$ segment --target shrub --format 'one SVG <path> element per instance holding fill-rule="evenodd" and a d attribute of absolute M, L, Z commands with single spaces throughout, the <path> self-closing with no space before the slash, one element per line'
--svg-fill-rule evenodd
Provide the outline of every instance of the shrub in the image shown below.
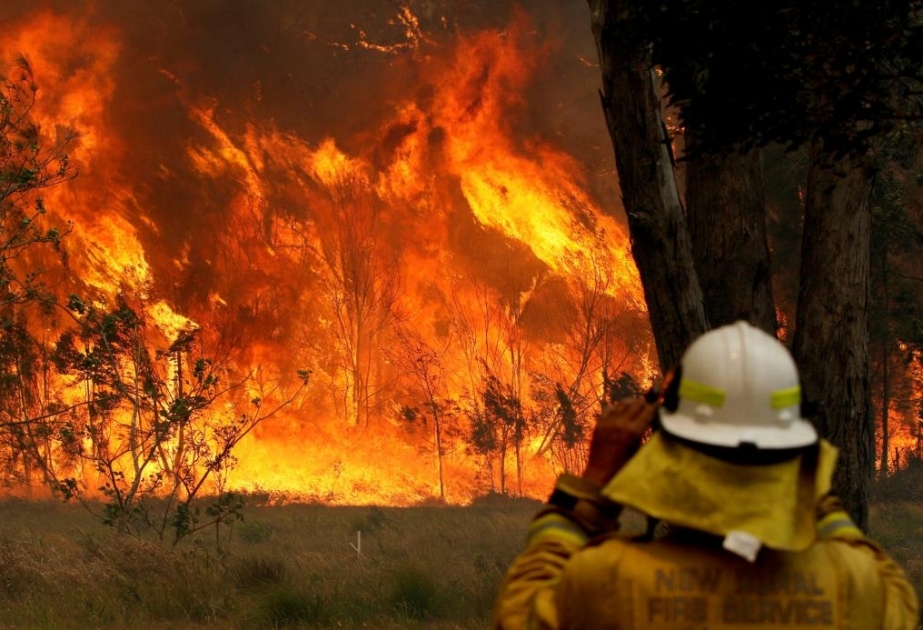
<path fill-rule="evenodd" d="M 235 560 L 233 570 L 236 577 L 236 583 L 238 587 L 244 589 L 259 588 L 269 585 L 283 583 L 290 577 L 290 571 L 287 564 L 283 558 L 260 556 L 250 556 Z"/>
<path fill-rule="evenodd" d="M 391 600 L 395 610 L 400 614 L 413 619 L 423 619 L 437 617 L 442 602 L 441 592 L 438 586 L 425 571 L 415 566 L 404 566 L 395 572 L 391 593 Z"/>
<path fill-rule="evenodd" d="M 318 592 L 307 593 L 298 588 L 288 584 L 281 584 L 266 592 L 261 600 L 260 608 L 263 614 L 263 620 L 271 627 L 276 628 L 308 623 L 325 624 L 329 623 L 331 618 L 328 601 Z"/>

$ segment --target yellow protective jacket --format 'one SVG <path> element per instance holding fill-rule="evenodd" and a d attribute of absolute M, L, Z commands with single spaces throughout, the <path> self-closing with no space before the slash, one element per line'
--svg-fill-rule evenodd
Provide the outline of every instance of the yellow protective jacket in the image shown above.
<path fill-rule="evenodd" d="M 777 462 L 748 465 L 722 461 L 657 431 L 627 464 L 601 489 L 567 474 L 558 479 L 553 503 L 541 511 L 531 523 L 527 547 L 508 571 L 494 610 L 494 628 L 738 630 L 764 628 L 863 630 L 914 630 L 918 622 L 918 597 L 899 566 L 857 529 L 829 489 L 838 451 L 823 439 L 796 457 Z M 655 540 L 634 539 L 613 533 L 591 539 L 587 532 L 614 532 L 622 505 L 670 524 L 669 536 Z"/>
<path fill-rule="evenodd" d="M 493 625 L 497 629 L 575 629 L 639 630 L 643 629 L 738 630 L 762 628 L 864 630 L 912 630 L 918 627 L 918 599 L 900 567 L 877 545 L 863 536 L 841 509 L 837 498 L 830 496 L 818 510 L 817 540 L 803 551 L 778 551 L 764 547 L 752 563 L 722 548 L 722 538 L 688 529 L 679 529 L 659 540 L 634 539 L 613 534 L 589 540 L 576 515 L 551 506 L 542 510 L 532 522 L 527 547 L 509 569 L 496 602 Z"/>

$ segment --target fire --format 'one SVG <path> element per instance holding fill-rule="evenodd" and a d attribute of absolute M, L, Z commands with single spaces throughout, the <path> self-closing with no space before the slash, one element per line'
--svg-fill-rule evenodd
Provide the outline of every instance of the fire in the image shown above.
<path fill-rule="evenodd" d="M 253 80 L 243 98 L 202 68 L 219 62 L 195 51 L 211 42 L 171 31 L 162 44 L 120 12 L 26 11 L 7 24 L 1 55 L 25 52 L 35 69 L 42 93 L 34 113 L 47 129 L 62 121 L 80 130 L 78 179 L 47 192 L 46 206 L 74 227 L 64 243 L 79 289 L 101 304 L 126 294 L 155 326 L 149 341 L 164 349 L 185 331 L 201 331 L 204 344 L 229 349 L 227 365 L 251 380 L 235 409 L 215 404 L 215 419 L 239 413 L 244 403 L 282 396 L 274 385 L 302 366 L 312 370 L 307 396 L 256 427 L 234 450 L 239 460 L 224 482 L 226 486 L 333 502 L 408 504 L 444 493 L 447 500 L 460 503 L 503 482 L 507 491 L 541 494 L 559 464 L 535 452 L 558 423 L 553 384 L 565 390 L 586 423 L 598 407 L 603 374 L 631 373 L 646 382 L 653 370 L 640 285 L 622 225 L 601 204 L 612 204 L 591 181 L 593 168 L 529 119 L 529 90 L 556 49 L 522 10 L 501 27 L 449 28 L 452 17 L 430 15 L 427 20 L 403 5 L 384 23 L 350 24 L 345 33 L 324 33 L 310 18 L 293 39 L 258 45 L 251 60 L 297 44 L 301 57 L 286 58 L 290 75 L 321 54 L 363 76 L 376 100 L 337 101 L 331 127 L 315 126 L 306 107 L 326 94 L 310 85 L 303 103 L 288 103 L 276 88 L 284 76 L 275 65 Z M 483 450 L 465 437 L 485 415 L 484 389 L 491 378 L 514 400 L 527 434 L 519 449 Z M 596 74 L 574 53 L 573 71 Z M 335 92 L 340 76 L 314 78 Z"/>
<path fill-rule="evenodd" d="M 907 467 L 913 459 L 919 460 L 923 455 L 923 357 L 919 351 L 899 341 L 896 346 L 903 360 L 893 362 L 888 377 L 889 400 L 888 405 L 888 468 L 892 471 Z M 881 423 L 879 423 L 876 447 L 876 465 L 881 469 L 883 440 Z M 876 406 L 880 408 L 882 401 L 878 400 Z"/>
<path fill-rule="evenodd" d="M 612 238 L 607 253 L 622 272 L 616 289 L 639 299 L 637 275 L 625 256 L 626 244 L 622 230 L 608 217 L 600 213 L 582 185 L 582 167 L 571 158 L 539 139 L 532 139 L 522 147 L 517 147 L 506 122 L 511 99 L 523 88 L 541 55 L 511 47 L 509 40 L 516 40 L 516 33 L 487 32 L 463 41 L 456 53 L 456 60 L 437 92 L 434 120 L 435 127 L 454 130 L 447 141 L 451 170 L 460 177 L 463 194 L 480 222 L 529 245 L 540 259 L 557 271 L 572 274 L 588 273 L 580 253 L 594 250 L 593 229 L 601 229 Z"/>
<path fill-rule="evenodd" d="M 63 219 L 72 222 L 75 248 L 85 254 L 85 265 L 81 270 L 90 285 L 111 296 L 126 284 L 134 291 L 143 291 L 150 281 L 150 268 L 129 217 L 137 211 L 135 192 L 111 179 L 111 162 L 118 162 L 122 154 L 122 140 L 106 133 L 107 107 L 116 86 L 112 70 L 121 50 L 114 28 L 96 25 L 89 16 L 65 16 L 45 10 L 26 18 L 18 28 L 11 30 L 1 50 L 5 61 L 27 50 L 30 63 L 42 83 L 33 113 L 39 121 L 48 121 L 44 128 L 53 129 L 55 125 L 65 123 L 80 131 L 79 147 L 81 170 L 92 172 L 95 186 L 82 186 L 79 199 L 74 188 L 60 187 L 47 191 L 47 207 L 61 209 Z M 105 214 L 92 211 L 102 207 L 108 208 Z"/>

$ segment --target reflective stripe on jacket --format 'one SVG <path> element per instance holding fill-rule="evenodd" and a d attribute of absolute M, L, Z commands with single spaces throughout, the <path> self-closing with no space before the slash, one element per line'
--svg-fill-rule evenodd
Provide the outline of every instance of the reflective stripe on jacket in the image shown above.
<path fill-rule="evenodd" d="M 660 630 L 679 628 L 694 630 L 740 630 L 760 628 L 864 630 L 913 630 L 918 624 L 918 604 L 915 592 L 899 566 L 874 543 L 864 538 L 843 513 L 830 514 L 817 524 L 821 538 L 804 552 L 784 552 L 763 548 L 753 564 L 722 549 L 720 538 L 682 531 L 661 541 L 642 541 L 612 536 L 586 545 L 586 536 L 564 513 L 546 509 L 533 521 L 528 548 L 518 557 L 507 574 L 494 610 L 494 628 L 509 630 L 525 628 L 557 629 Z"/>

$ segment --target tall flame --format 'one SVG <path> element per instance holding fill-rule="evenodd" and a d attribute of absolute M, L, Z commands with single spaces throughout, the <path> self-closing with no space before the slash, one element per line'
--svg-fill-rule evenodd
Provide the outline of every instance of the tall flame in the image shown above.
<path fill-rule="evenodd" d="M 230 18 L 225 50 L 208 49 L 222 38 L 202 35 L 199 8 L 180 4 L 171 22 L 159 14 L 151 27 L 127 8 L 28 10 L 6 21 L 2 59 L 23 51 L 32 62 L 41 90 L 35 113 L 46 129 L 63 122 L 82 132 L 75 156 L 81 173 L 75 181 L 48 191 L 46 205 L 74 228 L 64 243 L 83 288 L 105 298 L 127 293 L 141 300 L 166 343 L 190 327 L 204 330 L 214 342 L 234 343 L 242 371 L 282 373 L 303 365 L 314 370 L 307 401 L 264 423 L 240 447 L 229 485 L 342 502 L 410 503 L 436 494 L 436 463 L 445 473 L 446 498 L 461 502 L 495 485 L 498 468 L 524 470 L 523 492 L 541 493 L 555 467 L 537 449 L 553 431 L 543 413 L 542 383 L 556 383 L 588 403 L 579 412 L 587 420 L 602 394 L 602 374 L 632 373 L 643 382 L 652 372 L 642 294 L 622 225 L 600 204 L 613 204 L 588 177 L 601 168 L 531 119 L 544 100 L 528 94 L 563 45 L 539 34 L 559 28 L 562 16 L 537 16 L 515 9 L 502 24 L 462 27 L 454 16 L 399 7 L 387 20 L 362 12 L 365 24 L 336 25 L 322 12 L 268 12 L 279 21 L 241 56 L 247 17 Z M 465 442 L 470 422 L 483 404 L 482 389 L 492 375 L 521 400 L 525 415 L 534 421 L 523 462 L 488 462 Z M 589 53 L 567 51 L 570 71 L 584 77 L 592 96 L 596 72 L 582 61 Z M 434 408 L 453 403 L 452 431 L 433 433 Z M 299 92 L 305 102 L 290 101 L 273 86 L 297 87 L 296 79 L 316 81 Z M 304 75 L 299 64 L 320 71 L 327 61 L 351 76 Z M 312 99 L 335 104 L 337 117 L 313 107 Z M 596 109 L 572 112 L 573 120 L 599 119 Z M 277 60 L 259 74 L 260 54 Z M 418 383 L 439 390 L 426 399 Z M 444 439 L 440 459 L 434 439 Z"/>

